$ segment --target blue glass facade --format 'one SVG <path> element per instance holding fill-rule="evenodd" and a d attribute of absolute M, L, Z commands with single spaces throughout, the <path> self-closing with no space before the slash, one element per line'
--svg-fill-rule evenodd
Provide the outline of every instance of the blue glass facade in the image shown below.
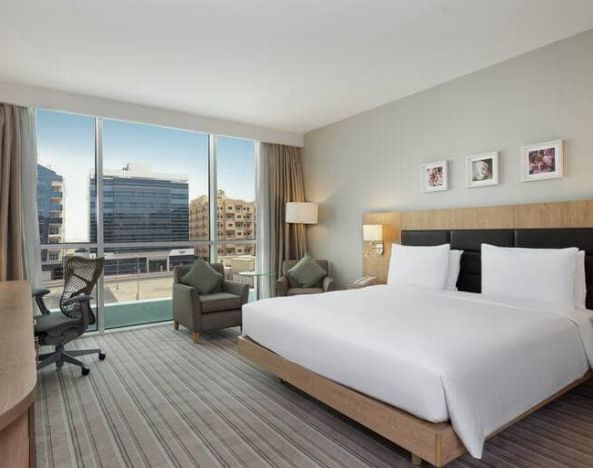
<path fill-rule="evenodd" d="M 189 200 L 188 183 L 179 181 L 153 178 L 144 178 L 122 177 L 105 175 L 103 179 L 103 211 L 104 243 L 124 242 L 189 241 Z M 96 216 L 96 204 L 94 196 L 96 183 L 94 175 L 90 182 L 90 200 L 91 242 L 96 242 L 96 230 L 95 225 L 92 221 Z"/>
<path fill-rule="evenodd" d="M 40 239 L 41 244 L 57 243 L 63 241 L 62 237 L 63 227 L 63 177 L 54 171 L 44 166 L 38 164 L 37 168 L 38 172 L 37 187 L 38 220 Z M 47 250 L 42 251 L 42 261 L 47 261 Z"/>

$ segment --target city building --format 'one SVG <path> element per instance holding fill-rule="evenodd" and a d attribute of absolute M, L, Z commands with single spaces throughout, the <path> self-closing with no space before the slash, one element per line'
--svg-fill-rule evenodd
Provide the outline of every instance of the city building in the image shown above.
<path fill-rule="evenodd" d="M 255 242 L 246 244 L 233 242 L 239 240 L 255 240 L 255 202 L 229 198 L 221 188 L 217 193 L 217 237 L 219 242 L 217 250 L 219 256 L 246 255 L 255 255 Z M 189 223 L 190 236 L 191 240 L 209 240 L 209 215 L 208 198 L 205 194 L 191 201 L 189 209 Z M 197 255 L 208 256 L 208 246 L 197 246 L 196 251 Z"/>
<path fill-rule="evenodd" d="M 105 248 L 105 276 L 139 273 L 156 273 L 170 270 L 176 263 L 170 261 L 170 248 L 163 247 L 147 248 L 143 245 L 147 242 L 187 241 L 189 237 L 188 204 L 188 176 L 165 173 L 152 172 L 149 166 L 136 163 L 129 163 L 120 170 L 105 169 L 103 177 L 103 209 L 104 243 L 139 243 L 139 248 Z M 90 222 L 91 242 L 96 242 L 96 225 L 93 221 L 96 215 L 96 179 L 93 173 L 90 180 Z"/>
<path fill-rule="evenodd" d="M 145 164 L 129 163 L 120 170 L 105 169 L 103 177 L 103 221 L 104 243 L 129 242 L 187 241 L 189 237 L 188 208 L 188 176 L 153 172 Z M 96 178 L 93 173 L 90 182 L 90 222 L 91 242 L 96 242 L 96 227 L 93 221 L 96 216 L 96 205 L 95 196 Z"/>
<path fill-rule="evenodd" d="M 38 164 L 37 168 L 38 174 L 37 185 L 38 224 L 41 245 L 64 243 L 64 207 L 63 203 L 64 195 L 64 186 L 63 177 L 48 167 Z M 57 270 L 61 270 L 61 263 L 62 251 L 59 249 L 54 250 L 48 249 L 42 249 L 41 254 L 42 270 L 45 276 L 53 279 L 57 275 Z"/>

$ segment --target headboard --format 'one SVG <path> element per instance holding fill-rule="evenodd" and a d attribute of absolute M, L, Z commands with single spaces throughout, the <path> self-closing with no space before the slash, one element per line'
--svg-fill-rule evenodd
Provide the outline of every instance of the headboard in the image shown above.
<path fill-rule="evenodd" d="M 402 230 L 401 235 L 401 244 L 406 245 L 437 245 L 450 242 L 452 249 L 464 250 L 461 260 L 461 266 L 457 284 L 458 290 L 479 293 L 481 290 L 481 266 L 480 245 L 484 243 L 506 247 L 545 248 L 554 248 L 577 247 L 585 252 L 585 265 L 587 289 L 587 295 L 586 304 L 588 309 L 593 309 L 593 228 L 548 228 L 544 229 L 495 229 L 457 230 Z"/>
<path fill-rule="evenodd" d="M 461 268 L 457 286 L 462 291 L 481 292 L 481 273 L 480 244 L 485 243 L 501 246 L 535 248 L 552 248 L 577 247 L 586 252 L 587 307 L 593 309 L 593 200 L 576 201 L 455 209 L 367 213 L 363 217 L 363 224 L 382 224 L 385 252 L 383 256 L 363 254 L 363 275 L 377 277 L 379 283 L 386 282 L 392 242 L 407 245 L 434 245 L 450 243 L 452 249 L 465 250 L 461 262 Z M 362 252 L 369 252 L 365 245 Z"/>

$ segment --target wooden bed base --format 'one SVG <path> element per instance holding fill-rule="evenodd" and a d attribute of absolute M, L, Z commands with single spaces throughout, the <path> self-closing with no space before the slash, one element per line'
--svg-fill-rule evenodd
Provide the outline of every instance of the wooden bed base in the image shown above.
<path fill-rule="evenodd" d="M 238 349 L 242 355 L 278 377 L 362 425 L 411 452 L 413 463 L 417 465 L 424 460 L 438 467 L 443 466 L 465 453 L 466 449 L 453 430 L 450 423 L 431 423 L 416 417 L 406 412 L 362 394 L 313 372 L 278 355 L 247 337 L 239 337 Z M 593 374 L 590 370 L 584 377 L 568 385 L 558 392 L 521 415 L 491 435 L 498 433 L 590 378 Z"/>

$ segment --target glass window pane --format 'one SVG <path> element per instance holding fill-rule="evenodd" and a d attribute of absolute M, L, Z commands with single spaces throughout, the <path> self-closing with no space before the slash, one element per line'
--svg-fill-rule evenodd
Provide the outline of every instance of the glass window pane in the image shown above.
<path fill-rule="evenodd" d="M 37 196 L 40 239 L 41 244 L 51 244 L 65 242 L 89 242 L 90 234 L 95 228 L 94 218 L 90 217 L 90 204 L 95 202 L 95 192 L 89 188 L 89 177 L 95 167 L 95 117 L 42 110 L 37 110 L 38 171 Z M 42 255 L 42 262 L 47 262 L 48 258 Z"/>
<path fill-rule="evenodd" d="M 179 266 L 190 265 L 195 261 L 195 249 L 189 246 L 185 248 L 171 248 L 164 246 L 157 248 L 150 249 L 128 248 L 112 248 L 106 247 L 105 258 L 104 296 L 105 306 L 105 328 L 112 328 L 171 320 L 172 316 L 172 299 L 173 276 L 174 269 Z M 208 255 L 204 257 L 208 262 Z"/>
<path fill-rule="evenodd" d="M 255 200 L 255 142 L 251 140 L 240 139 L 227 137 L 217 137 L 216 146 L 217 178 L 217 218 L 218 244 L 217 249 L 218 259 L 225 265 L 225 275 L 228 280 L 250 284 L 251 289 L 255 286 L 253 277 L 243 276 L 239 273 L 255 270 L 255 242 L 245 242 L 255 240 L 255 213 L 256 209 Z M 254 297 L 253 290 L 250 297 Z"/>
<path fill-rule="evenodd" d="M 191 264 L 196 254 L 209 258 L 208 246 L 173 246 L 166 243 L 209 239 L 208 226 L 202 223 L 208 219 L 209 149 L 208 135 L 181 130 L 106 119 L 103 128 L 103 168 L 104 236 L 106 261 L 105 274 L 105 327 L 111 328 L 173 319 L 171 302 L 174 267 L 181 265 Z M 134 243 L 139 247 L 113 247 L 112 243 Z M 144 246 L 148 242 L 163 244 L 156 246 Z M 193 220 L 197 223 L 195 229 L 191 228 Z"/>
<path fill-rule="evenodd" d="M 104 243 L 126 242 L 188 241 L 190 237 L 190 200 L 198 200 L 202 204 L 196 210 L 207 219 L 208 215 L 208 135 L 168 128 L 113 120 L 105 120 L 103 133 L 104 175 Z M 208 229 L 197 229 L 192 231 L 191 239 L 208 240 Z"/>
<path fill-rule="evenodd" d="M 216 147 L 217 169 L 217 213 L 218 241 L 237 240 L 255 240 L 255 142 L 251 140 L 223 137 L 217 137 Z"/>
<path fill-rule="evenodd" d="M 226 280 L 245 284 L 249 284 L 250 288 L 249 301 L 256 300 L 256 294 L 255 290 L 257 278 L 250 275 L 242 275 L 243 272 L 253 272 L 255 269 L 255 242 L 251 243 L 228 243 L 218 244 L 217 249 L 218 257 L 218 261 L 223 263 Z"/>

